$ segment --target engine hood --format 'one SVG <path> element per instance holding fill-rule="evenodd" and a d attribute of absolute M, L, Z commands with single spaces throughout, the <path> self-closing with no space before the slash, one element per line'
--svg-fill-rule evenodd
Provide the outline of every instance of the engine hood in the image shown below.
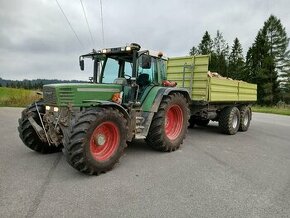
<path fill-rule="evenodd" d="M 65 83 L 61 84 L 51 84 L 43 86 L 43 98 L 46 105 L 59 106 L 65 106 L 69 105 L 79 107 L 88 104 L 87 102 L 96 100 L 105 101 L 111 101 L 113 94 L 122 91 L 122 86 L 117 84 L 104 84 L 82 83 Z"/>

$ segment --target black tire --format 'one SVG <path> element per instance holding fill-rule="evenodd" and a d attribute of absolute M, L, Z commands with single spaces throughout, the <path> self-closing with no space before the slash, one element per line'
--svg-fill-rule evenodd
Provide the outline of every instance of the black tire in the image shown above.
<path fill-rule="evenodd" d="M 122 113 L 115 109 L 111 108 L 91 108 L 80 112 L 72 123 L 67 140 L 64 144 L 63 152 L 66 157 L 68 163 L 74 168 L 81 172 L 92 175 L 97 175 L 111 170 L 121 157 L 126 146 L 127 146 L 126 141 L 128 131 L 127 122 Z M 102 149 L 97 152 L 96 149 Z"/>
<path fill-rule="evenodd" d="M 226 134 L 232 135 L 236 134 L 239 128 L 240 120 L 240 113 L 238 108 L 236 107 L 226 107 L 220 112 L 219 121 L 219 126 L 222 132 Z"/>
<path fill-rule="evenodd" d="M 39 101 L 30 105 L 24 110 L 22 112 L 21 118 L 18 120 L 19 124 L 18 129 L 20 138 L 27 147 L 37 152 L 45 154 L 58 152 L 62 150 L 62 146 L 58 146 L 50 145 L 47 143 L 42 142 L 28 119 L 28 115 L 31 114 L 35 121 L 41 126 L 41 122 L 39 116 L 37 112 L 36 105 L 37 103 L 37 106 L 42 118 L 45 112 L 45 107 L 43 101 Z"/>
<path fill-rule="evenodd" d="M 161 102 L 158 110 L 155 114 L 152 121 L 146 140 L 147 143 L 153 148 L 160 151 L 167 151 L 169 152 L 177 150 L 183 142 L 187 132 L 188 122 L 190 113 L 187 100 L 182 94 L 178 93 L 174 93 L 164 97 Z M 173 110 L 176 110 L 176 114 L 180 115 L 178 118 L 172 116 Z M 176 118 L 176 122 L 175 126 L 172 126 L 170 120 L 174 119 Z M 167 118 L 167 123 L 165 122 Z"/>
<path fill-rule="evenodd" d="M 240 109 L 240 122 L 239 131 L 243 132 L 247 131 L 250 125 L 251 119 L 251 111 L 249 107 L 247 106 L 242 106 Z"/>

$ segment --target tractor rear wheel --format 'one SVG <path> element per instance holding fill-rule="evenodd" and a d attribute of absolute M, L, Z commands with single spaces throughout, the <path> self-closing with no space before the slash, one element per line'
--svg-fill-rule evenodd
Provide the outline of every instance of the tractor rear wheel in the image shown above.
<path fill-rule="evenodd" d="M 160 104 L 158 111 L 154 116 L 150 127 L 148 135 L 146 139 L 147 143 L 153 148 L 160 151 L 174 151 L 179 148 L 183 141 L 186 135 L 187 131 L 189 116 L 189 111 L 187 99 L 183 95 L 179 93 L 174 93 L 164 97 Z"/>
<path fill-rule="evenodd" d="M 111 108 L 91 108 L 80 112 L 80 114 L 72 123 L 70 132 L 64 144 L 64 150 L 63 150 L 68 162 L 71 166 L 79 171 L 87 174 L 96 175 L 111 170 L 113 167 L 119 160 L 126 146 L 126 139 L 128 130 L 127 127 L 127 122 L 122 113 L 115 109 Z"/>
<path fill-rule="evenodd" d="M 61 151 L 62 147 L 61 145 L 57 147 L 53 145 L 49 145 L 49 144 L 42 141 L 40 139 L 33 127 L 28 119 L 29 116 L 32 116 L 36 123 L 41 126 L 41 122 L 37 111 L 37 108 L 39 112 L 41 117 L 42 118 L 45 112 L 45 107 L 42 100 L 37 102 L 30 105 L 25 109 L 22 112 L 21 118 L 18 120 L 19 124 L 18 129 L 20 138 L 27 147 L 37 152 L 42 153 L 53 153 Z"/>
<path fill-rule="evenodd" d="M 220 112 L 219 121 L 219 126 L 222 132 L 226 134 L 232 135 L 236 134 L 239 128 L 240 122 L 240 113 L 238 108 L 236 107 L 226 107 Z"/>
<path fill-rule="evenodd" d="M 251 119 L 251 111 L 249 107 L 247 106 L 242 106 L 240 109 L 240 122 L 239 131 L 245 132 L 246 131 L 247 131 L 250 125 Z"/>

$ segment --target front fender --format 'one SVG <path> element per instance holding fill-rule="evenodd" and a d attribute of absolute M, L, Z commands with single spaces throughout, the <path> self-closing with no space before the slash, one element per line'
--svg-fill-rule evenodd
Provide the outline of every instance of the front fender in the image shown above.
<path fill-rule="evenodd" d="M 121 112 L 122 112 L 125 117 L 128 121 L 130 120 L 130 116 L 126 110 L 125 109 L 125 108 L 118 104 L 110 101 L 94 100 L 86 100 L 82 102 L 88 105 L 86 106 L 91 106 L 95 107 L 99 106 L 100 108 L 100 106 L 107 107 L 112 107 L 117 109 Z"/>

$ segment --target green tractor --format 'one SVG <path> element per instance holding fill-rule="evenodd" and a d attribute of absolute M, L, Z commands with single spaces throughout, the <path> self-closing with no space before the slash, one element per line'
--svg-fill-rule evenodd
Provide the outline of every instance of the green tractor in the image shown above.
<path fill-rule="evenodd" d="M 140 45 L 132 43 L 128 46 L 104 49 L 80 56 L 79 61 L 81 70 L 84 70 L 84 58 L 92 59 L 94 68 L 93 73 L 89 83 L 65 84 L 51 84 L 43 86 L 43 98 L 39 101 L 33 103 L 24 110 L 20 119 L 18 128 L 20 136 L 25 145 L 31 149 L 41 153 L 52 153 L 62 150 L 69 164 L 76 169 L 84 173 L 96 175 L 110 170 L 117 163 L 128 143 L 134 139 L 144 139 L 153 148 L 160 151 L 174 151 L 180 147 L 186 135 L 190 113 L 188 104 L 190 99 L 187 89 L 175 87 L 174 83 L 166 80 L 166 58 L 160 53 L 155 53 L 148 50 L 140 50 Z"/>

